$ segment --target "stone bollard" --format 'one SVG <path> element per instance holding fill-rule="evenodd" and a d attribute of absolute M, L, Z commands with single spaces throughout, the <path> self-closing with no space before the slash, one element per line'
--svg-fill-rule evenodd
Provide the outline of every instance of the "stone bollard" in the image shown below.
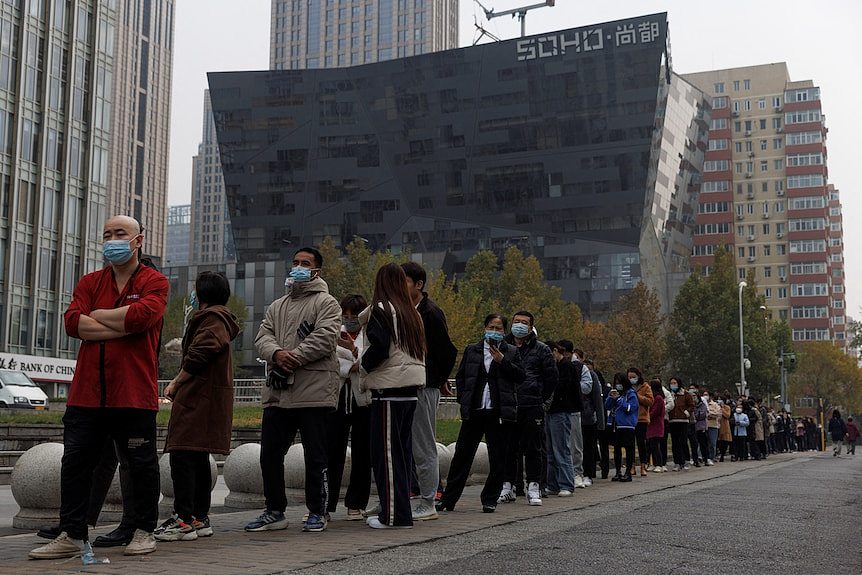
<path fill-rule="evenodd" d="M 61 464 L 64 448 L 61 443 L 42 443 L 31 448 L 21 455 L 13 469 L 11 476 L 11 492 L 20 509 L 13 519 L 12 527 L 22 529 L 32 529 L 50 525 L 56 525 L 59 521 Z"/>
<path fill-rule="evenodd" d="M 466 485 L 484 484 L 490 471 L 490 462 L 489 462 L 487 446 L 485 442 L 480 442 L 471 466 L 471 472 Z M 454 457 L 456 443 L 452 443 L 446 448 L 451 452 Z"/>
<path fill-rule="evenodd" d="M 170 459 L 168 453 L 164 453 L 159 460 L 160 478 L 160 482 L 161 492 L 163 496 L 159 504 L 159 508 L 160 516 L 168 516 L 173 513 L 174 495 L 173 483 L 171 477 Z M 215 487 L 218 477 L 218 469 L 215 461 L 211 454 L 209 458 L 211 477 L 211 491 Z M 115 474 L 115 480 L 117 480 L 119 474 Z"/>
<path fill-rule="evenodd" d="M 260 465 L 260 443 L 245 443 L 233 449 L 225 461 L 223 469 L 224 482 L 230 491 L 224 502 L 224 507 L 232 509 L 259 509 L 265 507 L 265 499 L 263 493 L 263 482 Z"/>
<path fill-rule="evenodd" d="M 448 477 L 449 471 L 454 454 L 454 450 L 451 450 L 446 446 L 440 443 L 436 443 L 437 449 L 440 480 L 445 483 Z"/>

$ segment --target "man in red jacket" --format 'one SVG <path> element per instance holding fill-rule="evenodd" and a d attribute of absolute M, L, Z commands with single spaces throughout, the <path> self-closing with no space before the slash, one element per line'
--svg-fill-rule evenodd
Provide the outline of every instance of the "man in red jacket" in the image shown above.
<path fill-rule="evenodd" d="M 70 389 L 64 418 L 64 450 L 61 472 L 60 536 L 29 554 L 34 560 L 70 557 L 90 551 L 86 518 L 93 472 L 106 442 L 113 440 L 128 462 L 133 483 L 135 534 L 125 550 L 126 555 L 146 554 L 155 550 L 154 529 L 158 520 L 159 473 L 156 440 L 156 414 L 158 410 L 157 364 L 160 333 L 169 287 L 165 276 L 140 262 L 139 256 L 143 238 L 141 225 L 129 216 L 114 216 L 105 223 L 103 234 L 103 256 L 110 266 L 86 275 L 78 283 L 64 317 L 67 335 L 81 340 L 74 377 Z"/>

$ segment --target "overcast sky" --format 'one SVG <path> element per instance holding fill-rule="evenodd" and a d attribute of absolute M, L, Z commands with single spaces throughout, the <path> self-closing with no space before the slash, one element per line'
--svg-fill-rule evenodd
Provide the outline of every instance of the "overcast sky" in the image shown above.
<path fill-rule="evenodd" d="M 858 57 L 862 2 L 848 0 L 814 3 L 807 1 L 755 2 L 751 0 L 729 0 L 715 4 L 685 0 L 615 0 L 609 1 L 557 0 L 555 7 L 532 10 L 527 17 L 527 34 L 534 34 L 658 12 L 668 12 L 674 71 L 684 73 L 786 61 L 793 81 L 811 79 L 819 86 L 828 125 L 829 181 L 841 191 L 844 210 L 844 230 L 848 313 L 859 318 L 862 296 L 857 288 L 862 270 L 862 226 L 855 225 L 855 214 L 862 214 L 860 159 L 852 157 L 862 130 L 862 78 Z M 176 9 L 175 49 L 173 74 L 169 204 L 189 203 L 191 192 L 191 160 L 201 139 L 203 95 L 207 71 L 267 69 L 268 63 L 270 0 L 177 0 Z M 461 46 L 471 45 L 475 37 L 474 17 L 499 38 L 508 39 L 519 36 L 519 24 L 506 16 L 487 22 L 474 0 L 461 0 Z M 499 11 L 539 2 L 535 0 L 483 0 L 484 5 Z"/>

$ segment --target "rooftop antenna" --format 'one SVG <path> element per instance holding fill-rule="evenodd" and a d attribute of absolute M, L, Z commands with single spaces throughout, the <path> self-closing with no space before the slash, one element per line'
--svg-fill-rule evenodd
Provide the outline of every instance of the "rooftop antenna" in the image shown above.
<path fill-rule="evenodd" d="M 510 15 L 514 18 L 518 19 L 521 25 L 521 37 L 526 37 L 526 15 L 529 10 L 545 7 L 551 7 L 555 6 L 555 0 L 546 0 L 541 3 L 531 5 L 498 12 L 487 8 L 478 0 L 474 0 L 482 9 L 485 13 L 486 17 L 489 21 L 493 18 Z"/>
<path fill-rule="evenodd" d="M 473 43 L 473 46 L 477 45 L 482 38 L 486 36 L 496 42 L 500 42 L 500 38 L 496 36 L 485 28 L 479 25 L 474 14 L 474 25 L 476 29 L 480 33 Z"/>

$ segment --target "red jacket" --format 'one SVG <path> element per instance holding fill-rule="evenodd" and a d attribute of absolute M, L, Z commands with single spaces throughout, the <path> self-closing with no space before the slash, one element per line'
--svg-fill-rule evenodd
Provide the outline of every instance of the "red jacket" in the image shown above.
<path fill-rule="evenodd" d="M 135 408 L 153 410 L 158 410 L 158 348 L 163 316 L 166 308 L 169 285 L 166 277 L 154 269 L 140 265 L 128 282 L 122 294 L 118 292 L 111 266 L 86 275 L 77 284 L 69 307 L 64 316 L 66 332 L 69 336 L 79 338 L 78 326 L 80 315 L 89 315 L 94 309 L 111 309 L 129 305 L 125 321 L 126 337 L 104 341 L 81 341 L 75 372 L 67 400 L 68 406 L 87 407 Z"/>

